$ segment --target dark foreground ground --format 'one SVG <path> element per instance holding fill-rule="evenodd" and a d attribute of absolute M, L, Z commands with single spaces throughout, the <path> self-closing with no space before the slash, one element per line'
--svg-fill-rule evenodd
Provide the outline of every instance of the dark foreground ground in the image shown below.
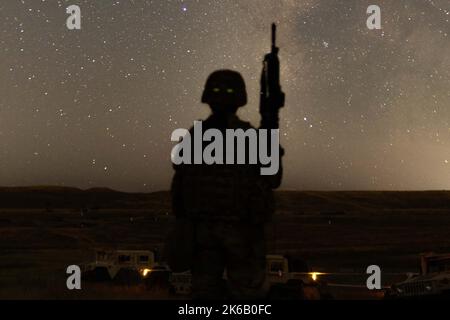
<path fill-rule="evenodd" d="M 94 299 L 165 299 L 169 297 L 166 291 L 149 291 L 141 287 L 128 288 L 106 285 L 84 283 L 82 292 L 71 292 L 65 289 L 65 267 L 93 259 L 93 248 L 141 249 L 156 250 L 164 258 L 164 241 L 172 221 L 169 194 L 165 192 L 149 194 L 124 194 L 105 189 L 82 190 L 63 188 L 0 188 L 0 299 L 69 299 L 73 298 Z M 363 288 L 367 277 L 364 273 L 368 265 L 378 264 L 383 270 L 383 285 L 387 286 L 398 280 L 404 279 L 406 272 L 418 272 L 418 254 L 429 251 L 450 253 L 450 192 L 278 192 L 277 197 L 277 212 L 273 225 L 268 229 L 270 253 L 289 254 L 305 258 L 313 270 L 330 273 L 324 278 L 335 286 L 331 289 L 337 299 L 368 299 L 379 298 L 380 294 L 371 294 Z"/>

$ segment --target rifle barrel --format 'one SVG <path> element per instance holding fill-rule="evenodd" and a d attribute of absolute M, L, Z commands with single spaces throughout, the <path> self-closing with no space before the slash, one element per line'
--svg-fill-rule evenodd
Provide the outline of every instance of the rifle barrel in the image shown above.
<path fill-rule="evenodd" d="M 276 47 L 276 35 L 277 27 L 275 23 L 273 23 L 272 26 L 272 47 Z"/>

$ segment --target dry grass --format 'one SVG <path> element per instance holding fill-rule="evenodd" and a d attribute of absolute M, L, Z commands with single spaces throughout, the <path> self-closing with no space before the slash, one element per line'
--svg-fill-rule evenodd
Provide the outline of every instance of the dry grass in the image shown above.
<path fill-rule="evenodd" d="M 8 199 L 10 206 L 0 210 L 0 299 L 169 299 L 166 291 L 149 291 L 141 286 L 127 288 L 108 285 L 83 283 L 83 291 L 68 291 L 65 286 L 65 267 L 92 259 L 92 249 L 98 247 L 158 250 L 164 258 L 163 245 L 172 220 L 166 215 L 170 207 L 169 194 L 136 195 L 118 194 L 105 190 L 96 190 L 84 194 L 78 190 L 43 189 L 41 195 L 27 189 L 20 191 L 0 191 L 0 199 Z M 385 272 L 402 272 L 417 271 L 417 254 L 427 251 L 450 252 L 450 238 L 447 233 L 450 222 L 450 192 L 282 192 L 277 194 L 278 210 L 274 225 L 268 230 L 270 252 L 275 253 L 288 253 L 304 257 L 314 269 L 332 272 L 353 271 L 362 273 L 369 264 L 379 264 Z M 52 198 L 55 203 L 64 203 L 60 196 L 71 198 L 66 207 L 50 209 L 36 206 Z M 86 199 L 97 199 L 95 204 L 101 208 L 92 209 L 82 215 L 80 211 Z M 24 197 L 33 200 L 35 207 L 24 209 L 19 207 Z M 341 281 L 360 283 L 362 280 L 354 278 Z M 101 194 L 98 198 L 92 197 L 92 194 Z M 394 281 L 386 276 L 385 282 Z M 341 297 L 354 294 L 346 292 Z"/>

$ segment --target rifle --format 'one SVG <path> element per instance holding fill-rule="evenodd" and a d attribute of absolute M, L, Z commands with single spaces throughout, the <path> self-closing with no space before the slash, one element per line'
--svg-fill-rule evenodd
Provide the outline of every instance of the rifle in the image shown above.
<path fill-rule="evenodd" d="M 272 45 L 271 52 L 264 57 L 263 68 L 261 79 L 260 106 L 260 113 L 262 117 L 261 124 L 261 128 L 272 129 L 279 129 L 279 110 L 285 105 L 285 95 L 281 88 L 280 81 L 280 63 L 278 55 L 279 49 L 276 45 L 276 32 L 277 28 L 275 22 L 272 26 Z"/>

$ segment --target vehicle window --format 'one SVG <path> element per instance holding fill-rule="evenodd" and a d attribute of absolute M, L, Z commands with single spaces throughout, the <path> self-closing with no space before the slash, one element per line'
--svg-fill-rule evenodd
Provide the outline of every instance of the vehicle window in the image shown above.
<path fill-rule="evenodd" d="M 119 262 L 129 262 L 131 261 L 131 257 L 128 255 L 120 255 L 118 258 Z"/>
<path fill-rule="evenodd" d="M 432 273 L 436 273 L 440 272 L 449 271 L 450 269 L 450 261 L 448 260 L 441 260 L 439 261 L 434 261 L 430 262 L 428 266 L 429 268 L 429 272 Z"/>
<path fill-rule="evenodd" d="M 283 262 L 281 261 L 275 261 L 271 263 L 270 268 L 270 272 L 274 272 L 278 273 L 279 271 L 283 271 Z"/>
<path fill-rule="evenodd" d="M 139 262 L 141 263 L 145 263 L 149 262 L 149 256 L 145 256 L 141 255 L 140 257 L 139 255 Z"/>

